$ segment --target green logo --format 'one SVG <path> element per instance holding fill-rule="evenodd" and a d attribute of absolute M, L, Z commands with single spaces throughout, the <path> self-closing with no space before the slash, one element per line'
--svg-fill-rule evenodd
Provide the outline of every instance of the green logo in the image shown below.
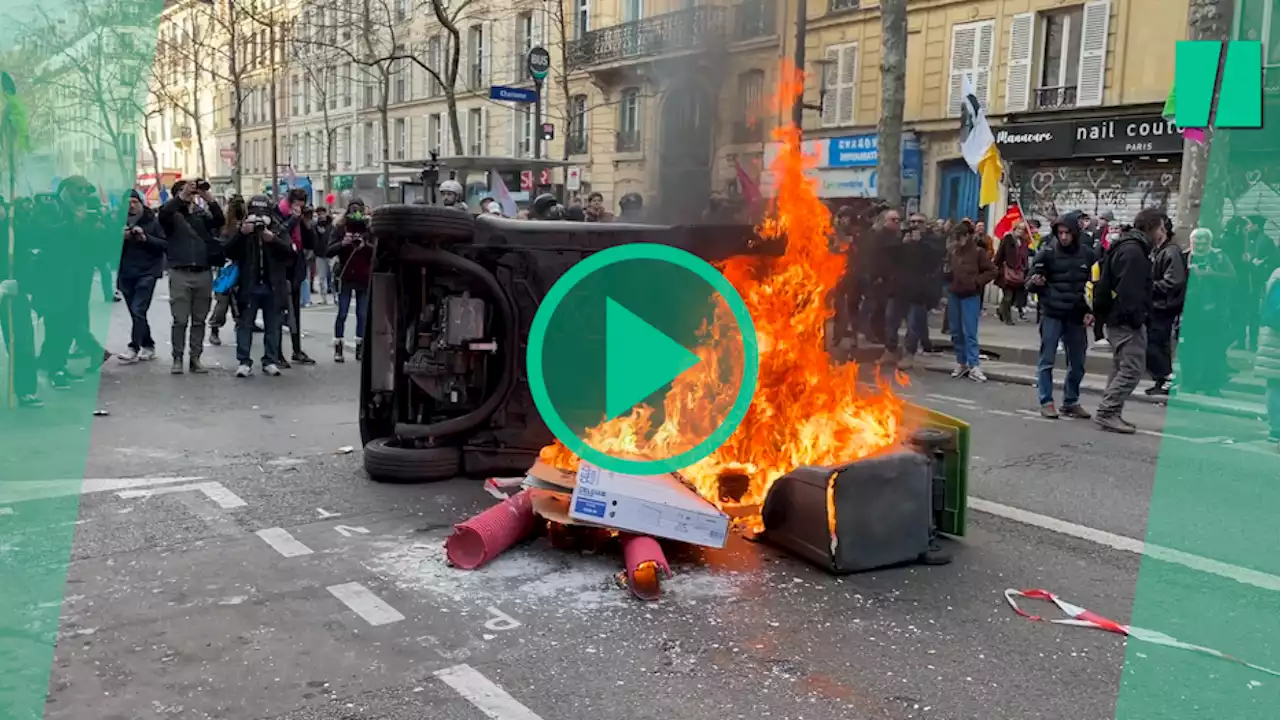
<path fill-rule="evenodd" d="M 1218 128 L 1262 128 L 1263 46 L 1259 41 L 1235 41 L 1227 44 L 1225 61 L 1221 63 L 1221 79 L 1215 116 L 1214 93 L 1224 43 L 1216 41 L 1180 41 L 1176 43 L 1174 95 L 1176 99 L 1174 122 L 1182 128 L 1206 128 L 1212 126 Z"/>
<path fill-rule="evenodd" d="M 657 475 L 691 466 L 719 448 L 742 423 L 753 397 L 759 371 L 758 342 L 753 321 L 740 294 L 714 267 L 686 251 L 652 243 L 636 243 L 603 250 L 574 265 L 552 287 L 539 306 L 531 325 L 526 358 L 530 389 L 535 406 L 556 438 L 584 460 L 611 471 L 639 475 Z M 642 403 L 654 409 L 653 426 L 661 425 L 664 397 L 677 377 L 705 362 L 692 349 L 705 342 L 701 331 L 713 321 L 720 296 L 736 324 L 736 335 L 720 325 L 718 342 L 736 339 L 742 349 L 739 377 L 722 377 L 722 367 L 699 369 L 717 372 L 716 386 L 738 385 L 730 405 L 724 393 L 697 403 L 701 417 L 680 418 L 682 430 L 703 429 L 705 436 L 690 448 L 670 457 L 641 460 L 616 457 L 589 445 L 583 438 L 587 429 L 624 415 Z"/>

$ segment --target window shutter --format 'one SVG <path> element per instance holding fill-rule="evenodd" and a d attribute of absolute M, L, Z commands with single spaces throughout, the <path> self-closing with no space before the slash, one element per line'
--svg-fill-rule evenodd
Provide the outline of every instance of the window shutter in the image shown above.
<path fill-rule="evenodd" d="M 1008 75 L 1006 83 L 1005 112 L 1026 112 L 1030 104 L 1033 38 L 1035 13 L 1021 13 L 1013 16 L 1010 28 L 1008 66 Z"/>
<path fill-rule="evenodd" d="M 1105 65 L 1109 30 L 1110 0 L 1097 0 L 1085 4 L 1083 11 L 1080 60 L 1079 65 L 1076 105 L 1082 107 L 1103 105 L 1105 84 Z"/>
<path fill-rule="evenodd" d="M 991 87 L 991 76 L 994 54 L 995 26 L 994 21 L 979 24 L 978 31 L 978 38 L 973 81 L 975 93 L 983 110 L 987 109 L 990 103 Z"/>
<path fill-rule="evenodd" d="M 488 86 L 492 77 L 492 59 L 494 54 L 495 46 L 493 29 L 496 24 L 492 21 L 487 21 L 482 26 L 482 38 L 481 38 L 483 53 L 482 75 L 481 80 L 482 89 Z"/>
<path fill-rule="evenodd" d="M 838 84 L 840 51 L 838 47 L 828 47 L 825 52 L 825 58 L 828 62 L 825 68 L 826 76 L 826 85 L 828 91 L 823 104 L 821 121 L 824 128 L 837 125 L 839 99 Z"/>
<path fill-rule="evenodd" d="M 975 64 L 977 49 L 977 27 L 973 25 L 955 25 L 952 30 L 952 42 L 949 65 L 948 116 L 959 117 L 962 98 L 963 78 L 970 73 Z"/>
<path fill-rule="evenodd" d="M 841 49 L 839 63 L 840 68 L 839 81 L 839 110 L 837 116 L 837 123 L 842 126 L 855 124 L 857 75 L 859 54 L 859 45 L 855 43 Z"/>

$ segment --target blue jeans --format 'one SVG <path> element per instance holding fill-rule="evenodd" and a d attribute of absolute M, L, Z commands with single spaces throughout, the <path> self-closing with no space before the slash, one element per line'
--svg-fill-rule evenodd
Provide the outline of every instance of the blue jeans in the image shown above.
<path fill-rule="evenodd" d="M 928 310 L 924 304 L 910 303 L 900 300 L 890 299 L 886 311 L 885 351 L 894 352 L 898 351 L 898 331 L 905 319 L 906 325 L 905 350 L 907 355 L 914 355 L 928 337 Z"/>
<path fill-rule="evenodd" d="M 131 317 L 131 340 L 128 347 L 136 352 L 145 348 L 154 350 L 155 346 L 147 316 L 152 300 L 157 278 L 150 276 L 137 277 L 125 276 L 119 278 L 119 288 L 124 299 Z"/>
<path fill-rule="evenodd" d="M 250 354 L 251 353 L 254 325 L 259 310 L 262 311 L 264 323 L 263 341 L 264 343 L 263 366 L 280 361 L 281 318 L 278 295 L 267 285 L 259 284 L 246 291 L 242 291 L 243 304 L 236 328 L 236 353 L 239 364 L 251 365 Z"/>
<path fill-rule="evenodd" d="M 1271 437 L 1280 439 L 1280 380 L 1269 380 L 1267 383 L 1267 389 L 1266 394 Z"/>
<path fill-rule="evenodd" d="M 982 302 L 980 295 L 962 297 L 949 292 L 947 309 L 948 323 L 957 364 L 970 368 L 979 367 L 979 353 L 978 328 Z"/>
<path fill-rule="evenodd" d="M 343 339 L 345 331 L 345 324 L 353 295 L 356 307 L 356 329 L 355 333 L 357 338 L 363 338 L 365 329 L 365 319 L 368 294 L 367 288 L 359 287 L 346 283 L 340 284 L 337 300 L 338 304 L 338 310 L 335 320 L 335 339 Z"/>
<path fill-rule="evenodd" d="M 1067 371 L 1063 401 L 1063 407 L 1070 407 L 1078 404 L 1081 384 L 1085 371 L 1088 336 L 1083 322 L 1070 322 L 1057 318 L 1043 316 L 1040 322 L 1041 342 L 1039 352 L 1037 387 L 1040 405 L 1050 403 L 1053 399 L 1053 372 L 1059 343 L 1064 347 L 1067 361 Z"/>

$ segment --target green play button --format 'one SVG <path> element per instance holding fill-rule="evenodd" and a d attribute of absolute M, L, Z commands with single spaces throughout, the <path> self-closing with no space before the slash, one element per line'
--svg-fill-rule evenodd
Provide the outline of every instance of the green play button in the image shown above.
<path fill-rule="evenodd" d="M 605 406 L 607 419 L 612 419 L 624 414 L 653 394 L 668 385 L 678 376 L 698 363 L 699 357 L 640 318 L 611 298 L 606 298 Z"/>
<path fill-rule="evenodd" d="M 526 360 L 530 390 L 536 407 L 551 432 L 574 453 L 603 468 L 634 474 L 656 474 L 688 467 L 715 450 L 729 438 L 745 416 L 755 389 L 759 360 L 755 330 L 744 302 L 729 282 L 708 263 L 682 250 L 650 243 L 635 243 L 598 252 L 569 269 L 548 291 L 531 323 Z M 608 447 L 596 448 L 584 441 L 590 429 L 645 407 L 652 409 L 651 432 L 669 420 L 667 431 L 677 425 L 681 442 L 670 457 L 655 457 L 653 451 L 641 452 L 648 460 L 610 456 Z M 667 419 L 664 400 L 678 379 L 682 387 L 677 415 Z M 705 329 L 715 324 L 716 352 L 704 353 L 709 365 L 694 351 L 709 342 Z M 645 438 L 637 438 L 635 445 L 644 449 Z"/>

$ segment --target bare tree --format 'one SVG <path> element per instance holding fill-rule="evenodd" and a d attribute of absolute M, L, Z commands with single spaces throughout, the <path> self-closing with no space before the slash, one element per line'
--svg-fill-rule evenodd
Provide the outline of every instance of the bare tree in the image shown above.
<path fill-rule="evenodd" d="M 585 117 L 577 117 L 573 103 L 573 94 L 569 77 L 578 69 L 576 60 L 571 50 L 572 28 L 565 12 L 565 2 L 553 2 L 546 5 L 548 15 L 560 49 L 560 60 L 559 67 L 555 68 L 553 82 L 560 90 L 562 97 L 563 118 L 561 127 L 565 128 L 566 132 L 562 146 L 562 159 L 567 161 L 571 153 L 570 142 L 576 130 L 585 130 L 585 128 L 577 128 L 577 124 L 584 122 Z"/>
<path fill-rule="evenodd" d="M 1185 142 L 1179 191 L 1180 203 L 1175 231 L 1178 238 L 1188 238 L 1192 229 L 1201 225 L 1217 228 L 1220 223 L 1224 190 L 1227 186 L 1227 147 L 1225 141 L 1230 132 L 1219 135 L 1214 129 L 1206 128 L 1204 144 Z M 1191 0 L 1188 12 L 1188 40 L 1229 41 L 1233 22 L 1234 0 Z M 1215 117 L 1220 86 L 1215 86 L 1212 106 Z M 1212 189 L 1210 201 L 1205 203 L 1206 187 Z M 1214 147 L 1213 162 L 1210 162 L 1210 146 Z M 1222 78 L 1221 65 L 1218 72 L 1219 84 Z M 1225 62 L 1225 53 L 1221 53 L 1221 62 Z"/>
<path fill-rule="evenodd" d="M 308 54 L 299 65 L 301 69 L 300 80 L 304 83 L 309 95 L 313 96 L 322 113 L 322 131 L 321 135 L 323 148 L 325 187 L 329 189 L 333 188 L 333 171 L 336 165 L 336 142 L 338 129 L 334 122 L 334 112 L 340 92 L 338 87 L 354 79 L 345 75 L 345 58 L 331 48 L 320 46 L 313 46 L 299 40 L 299 35 L 323 30 L 304 30 L 300 33 L 295 32 L 291 39 L 296 55 Z"/>
<path fill-rule="evenodd" d="M 904 114 L 907 35 L 907 0 L 880 0 L 882 33 L 881 76 L 881 111 L 877 128 L 877 195 L 895 208 L 902 206 L 902 179 L 901 144 Z"/>
<path fill-rule="evenodd" d="M 210 42 L 208 24 L 203 17 L 194 15 L 184 18 L 187 22 L 161 25 L 152 75 L 151 92 L 163 108 L 174 110 L 191 121 L 199 157 L 198 162 L 201 176 L 208 177 L 203 121 L 206 117 L 206 111 L 201 104 L 201 91 L 206 87 L 202 81 L 202 74 L 212 74 L 204 66 L 216 56 Z"/>

